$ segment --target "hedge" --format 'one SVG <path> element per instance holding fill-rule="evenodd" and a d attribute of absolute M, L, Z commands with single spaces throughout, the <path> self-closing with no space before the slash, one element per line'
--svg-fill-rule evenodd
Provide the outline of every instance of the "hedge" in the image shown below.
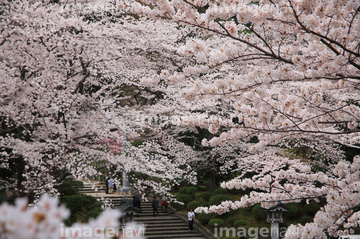
<path fill-rule="evenodd" d="M 177 200 L 184 203 L 184 204 L 188 204 L 191 200 L 191 197 L 189 195 L 185 194 L 179 194 L 176 198 Z"/>
<path fill-rule="evenodd" d="M 236 220 L 233 224 L 234 227 L 238 227 L 245 226 L 247 225 L 247 221 L 243 220 Z"/>
<path fill-rule="evenodd" d="M 208 223 L 209 226 L 218 226 L 220 227 L 224 225 L 224 220 L 220 219 L 211 219 Z"/>
<path fill-rule="evenodd" d="M 198 189 L 195 187 L 188 187 L 186 191 L 187 194 L 190 195 L 195 196 L 195 192 L 196 193 Z"/>
<path fill-rule="evenodd" d="M 189 202 L 187 205 L 187 210 L 194 209 L 192 210 L 196 209 L 196 208 L 201 206 L 201 203 L 198 201 L 194 201 L 196 200 Z"/>
<path fill-rule="evenodd" d="M 202 193 L 201 197 L 203 198 L 201 199 L 205 201 L 208 202 L 212 195 L 210 192 L 205 192 L 203 193 Z"/>
<path fill-rule="evenodd" d="M 216 195 L 223 194 L 225 194 L 229 191 L 227 189 L 223 188 L 217 188 L 214 193 Z"/>
<path fill-rule="evenodd" d="M 187 187 L 181 187 L 179 190 L 179 194 L 187 194 Z"/>
<path fill-rule="evenodd" d="M 197 219 L 204 224 L 207 224 L 209 222 L 211 218 L 211 214 L 201 213 L 197 216 Z"/>
<path fill-rule="evenodd" d="M 236 221 L 236 217 L 230 217 L 225 220 L 232 226 L 235 221 Z"/>
<path fill-rule="evenodd" d="M 87 212 L 86 217 L 88 219 L 92 218 L 96 218 L 100 215 L 102 210 L 98 208 L 94 208 L 96 209 L 92 209 L 91 211 Z"/>
<path fill-rule="evenodd" d="M 66 206 L 72 212 L 70 213 L 74 213 L 82 210 L 83 205 L 82 201 L 82 197 L 79 195 L 66 195 L 68 196 L 64 196 L 62 202 L 63 200 L 63 204 L 64 202 Z"/>
<path fill-rule="evenodd" d="M 211 197 L 209 201 L 210 203 L 210 205 L 220 205 L 222 201 L 232 200 L 231 199 L 229 196 L 225 195 L 215 195 Z"/>

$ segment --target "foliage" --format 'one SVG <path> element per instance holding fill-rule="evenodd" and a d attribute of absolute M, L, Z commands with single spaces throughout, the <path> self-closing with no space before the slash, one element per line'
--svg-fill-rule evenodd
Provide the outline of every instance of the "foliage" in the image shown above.
<path fill-rule="evenodd" d="M 195 195 L 195 194 L 197 191 L 198 190 L 197 187 L 188 187 L 186 191 L 187 194 L 192 196 L 193 198 Z"/>
<path fill-rule="evenodd" d="M 215 195 L 222 194 L 223 195 L 227 193 L 227 189 L 221 188 L 217 188 L 214 192 Z"/>
<path fill-rule="evenodd" d="M 179 194 L 187 194 L 187 189 L 189 188 L 185 187 L 181 187 L 179 190 Z"/>
<path fill-rule="evenodd" d="M 71 181 L 70 182 L 70 183 L 72 187 L 77 189 L 78 190 L 84 186 L 84 183 L 81 181 L 73 180 Z"/>
<path fill-rule="evenodd" d="M 229 217 L 226 219 L 227 223 L 229 223 L 231 226 L 234 225 L 235 220 L 236 222 L 236 217 Z"/>
<path fill-rule="evenodd" d="M 218 226 L 220 227 L 224 225 L 224 220 L 220 219 L 211 219 L 208 223 L 209 226 Z"/>
<path fill-rule="evenodd" d="M 209 200 L 210 205 L 219 205 L 222 201 L 231 200 L 231 198 L 229 196 L 225 195 L 216 195 L 212 196 Z"/>
<path fill-rule="evenodd" d="M 1 84 L 0 134 L 2 162 L 0 170 L 1 180 L 6 181 L 6 188 L 14 189 L 14 195 L 24 196 L 32 190 L 36 197 L 46 192 L 55 194 L 58 185 L 69 175 L 79 179 L 97 176 L 99 172 L 118 172 L 126 168 L 148 175 L 147 180 L 135 179 L 140 188 L 152 187 L 153 191 L 169 191 L 166 185 L 177 184 L 184 179 L 194 184 L 196 178 L 185 159 L 194 158 L 189 148 L 172 140 L 164 140 L 168 136 L 155 133 L 162 128 L 151 121 L 161 113 L 152 107 L 165 96 L 162 92 L 142 87 L 138 79 L 143 76 L 155 74 L 161 69 L 176 69 L 180 59 L 172 54 L 175 50 L 174 44 L 181 36 L 176 24 L 155 22 L 132 18 L 122 14 L 112 1 L 102 0 L 84 4 L 74 1 L 44 1 L 6 0 L 1 4 L 0 25 L 0 50 L 2 57 L 0 62 Z M 161 25 L 169 32 L 156 32 Z M 144 35 L 150 37 L 146 44 L 142 44 Z M 169 148 L 176 147 L 181 153 Z M 82 186 L 78 184 L 74 188 Z"/>
<path fill-rule="evenodd" d="M 286 203 L 297 203 L 303 200 L 326 198 L 326 204 L 316 214 L 313 222 L 305 226 L 291 225 L 287 230 L 285 238 L 298 238 L 300 234 L 312 238 L 334 237 L 358 225 L 359 220 L 359 152 L 347 158 L 337 153 L 327 159 L 331 153 L 326 152 L 319 157 L 313 154 L 316 147 L 327 148 L 334 143 L 359 149 L 360 135 L 359 127 L 360 117 L 358 81 L 360 74 L 359 34 L 360 9 L 357 1 L 287 0 L 259 1 L 254 4 L 250 1 L 230 2 L 200 2 L 151 0 L 145 4 L 132 0 L 122 8 L 144 17 L 175 22 L 188 26 L 199 33 L 181 45 L 177 54 L 194 60 L 181 70 L 163 72 L 145 83 L 156 89 L 161 89 L 175 101 L 187 100 L 193 109 L 177 118 L 176 125 L 206 128 L 211 135 L 202 140 L 203 147 L 214 148 L 231 143 L 249 142 L 249 148 L 254 161 L 249 165 L 237 164 L 239 172 L 257 164 L 264 167 L 251 167 L 257 172 L 253 178 L 238 177 L 221 184 L 225 188 L 232 189 L 251 190 L 250 195 L 243 195 L 240 200 L 232 203 L 224 202 L 216 207 L 200 208 L 196 212 L 214 212 L 220 214 L 259 203 L 268 208 L 280 201 Z M 312 154 L 310 159 L 294 162 L 287 159 L 280 150 L 265 163 L 258 152 L 267 151 L 267 146 L 289 142 L 295 139 L 305 139 L 309 145 L 295 146 L 295 154 Z M 167 85 L 161 85 L 160 81 L 166 81 Z M 332 148 L 333 153 L 341 150 Z M 213 164 L 210 171 L 216 168 Z"/>
<path fill-rule="evenodd" d="M 78 190 L 75 189 L 70 182 L 64 182 L 58 187 L 58 191 L 60 194 L 60 201 L 64 196 L 69 195 L 79 195 Z"/>
<path fill-rule="evenodd" d="M 211 214 L 201 213 L 197 215 L 198 220 L 204 224 L 208 224 L 208 222 L 209 222 L 211 218 Z"/>
<path fill-rule="evenodd" d="M 189 195 L 185 194 L 181 194 L 177 195 L 176 199 L 179 201 L 184 203 L 187 204 L 191 201 L 191 197 Z"/>
<path fill-rule="evenodd" d="M 245 220 L 236 220 L 233 224 L 234 227 L 238 228 L 239 227 L 246 226 L 247 225 L 247 221 Z"/>
<path fill-rule="evenodd" d="M 65 196 L 64 196 L 62 201 L 71 212 L 71 213 L 75 213 L 81 211 L 82 211 L 83 203 L 83 198 L 79 195 L 67 195 Z"/>
<path fill-rule="evenodd" d="M 267 216 L 267 212 L 260 207 L 262 206 L 258 204 L 254 206 L 253 205 L 252 212 L 252 213 L 255 219 L 259 221 L 261 221 L 266 220 Z"/>
<path fill-rule="evenodd" d="M 313 220 L 313 218 L 309 216 L 302 216 L 299 221 L 300 221 L 301 224 L 304 225 L 307 223 L 314 221 Z"/>
<path fill-rule="evenodd" d="M 186 209 L 187 207 L 187 210 L 193 209 L 193 210 L 202 205 L 201 204 L 199 201 L 192 201 L 188 203 Z"/>
<path fill-rule="evenodd" d="M 102 203 L 98 202 L 96 202 L 92 204 L 90 208 L 93 209 L 97 208 L 101 208 L 102 207 Z"/>
<path fill-rule="evenodd" d="M 0 125 L 1 159 L 0 174 L 2 186 L 20 196 L 33 192 L 35 198 L 46 192 L 56 194 L 57 187 L 69 173 L 78 178 L 98 175 L 99 171 L 119 171 L 124 169 L 142 173 L 148 177 L 134 179 L 136 186 L 144 191 L 149 186 L 156 192 L 168 191 L 171 185 L 179 185 L 183 182 L 195 184 L 197 175 L 193 170 L 203 163 L 201 181 L 207 176 L 212 193 L 218 180 L 226 180 L 221 186 L 228 189 L 241 189 L 240 201 L 222 201 L 208 208 L 199 208 L 197 212 L 223 213 L 261 203 L 263 207 L 271 207 L 279 201 L 286 203 L 298 203 L 304 200 L 325 199 L 325 203 L 308 225 L 290 225 L 284 238 L 332 238 L 359 225 L 360 182 L 360 116 L 359 91 L 360 67 L 359 60 L 360 10 L 358 1 L 289 0 L 239 1 L 185 1 L 157 0 L 95 1 L 89 7 L 75 1 L 48 1 L 4 0 L 0 16 L 1 91 Z M 143 143 L 133 145 L 129 143 L 140 138 Z M 83 218 L 85 212 L 78 212 Z"/>
<path fill-rule="evenodd" d="M 101 214 L 102 210 L 102 209 L 98 207 L 93 209 L 92 210 L 87 212 L 86 217 L 88 219 L 92 218 L 96 218 Z"/>
<path fill-rule="evenodd" d="M 212 195 L 210 192 L 206 192 L 202 193 L 201 197 L 203 201 L 208 202 L 210 199 Z"/>
<path fill-rule="evenodd" d="M 209 207 L 210 206 L 210 202 L 203 202 L 201 206 L 205 207 Z"/>
<path fill-rule="evenodd" d="M 320 210 L 320 206 L 317 202 L 313 201 L 308 202 L 310 203 L 304 205 L 304 211 L 308 214 L 310 215 L 308 216 L 313 216 Z"/>
<path fill-rule="evenodd" d="M 299 207 L 297 204 L 290 204 L 286 205 L 288 208 L 288 210 L 284 212 L 283 213 L 283 217 L 291 220 L 294 219 L 298 218 L 299 212 L 300 212 Z"/>

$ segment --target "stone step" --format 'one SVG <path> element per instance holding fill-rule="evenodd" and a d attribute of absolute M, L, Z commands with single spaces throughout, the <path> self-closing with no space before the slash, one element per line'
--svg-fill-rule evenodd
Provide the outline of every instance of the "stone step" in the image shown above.
<path fill-rule="evenodd" d="M 147 239 L 172 239 L 176 238 L 181 239 L 181 238 L 192 239 L 206 239 L 205 237 L 201 237 L 203 236 L 199 233 L 180 234 L 172 234 L 168 235 L 164 234 L 152 234 L 150 235 L 145 232 L 145 235 Z"/>
<path fill-rule="evenodd" d="M 178 223 L 180 224 L 171 224 L 171 227 L 165 227 L 165 226 L 160 224 L 154 225 L 153 225 L 150 227 L 149 228 L 147 224 L 145 224 L 147 233 L 148 232 L 153 231 L 172 231 L 170 230 L 176 231 L 174 230 L 185 231 L 183 230 L 187 231 L 188 230 L 188 226 L 187 226 L 182 223 Z M 166 226 L 168 226 L 167 224 Z"/>
<path fill-rule="evenodd" d="M 145 229 L 145 238 L 150 239 L 207 239 L 201 233 L 196 230 L 188 231 L 188 223 L 182 219 L 171 214 L 163 212 L 161 208 L 158 209 L 159 214 L 154 217 L 153 214 L 152 201 L 150 198 L 149 201 L 145 201 L 145 200 L 141 202 L 141 214 L 134 216 L 134 221 L 140 225 L 144 225 Z M 96 193 L 90 184 L 85 184 L 81 191 L 82 192 L 95 197 L 101 202 L 106 201 L 110 203 L 114 209 L 118 208 L 122 200 L 126 199 L 130 201 L 132 197 L 128 195 L 110 194 L 105 194 L 105 189 L 104 185 L 98 184 Z M 160 205 L 160 199 L 159 202 Z"/>
<path fill-rule="evenodd" d="M 142 217 L 141 213 L 139 216 L 140 217 L 135 217 L 134 221 L 145 224 L 149 225 L 154 224 L 166 224 L 166 225 L 171 224 L 184 223 L 185 222 L 180 219 L 171 219 L 173 218 L 167 219 L 169 218 L 164 217 L 161 219 L 157 217 Z"/>

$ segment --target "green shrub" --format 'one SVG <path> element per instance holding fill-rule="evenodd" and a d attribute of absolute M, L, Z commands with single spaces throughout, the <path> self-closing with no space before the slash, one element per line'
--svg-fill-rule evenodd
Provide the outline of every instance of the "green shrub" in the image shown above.
<path fill-rule="evenodd" d="M 209 226 L 218 226 L 220 227 L 224 225 L 224 220 L 220 219 L 211 219 L 208 223 Z"/>
<path fill-rule="evenodd" d="M 201 206 L 206 207 L 210 207 L 210 203 L 208 202 L 203 202 Z"/>
<path fill-rule="evenodd" d="M 74 213 L 82 210 L 83 205 L 82 202 L 82 197 L 79 195 L 66 195 L 68 196 L 64 196 L 62 201 L 71 212 L 72 213 Z"/>
<path fill-rule="evenodd" d="M 93 209 L 97 208 L 101 208 L 102 207 L 102 203 L 98 202 L 96 202 L 92 204 L 90 208 Z"/>
<path fill-rule="evenodd" d="M 233 226 L 237 228 L 238 227 L 246 226 L 247 225 L 247 221 L 243 220 L 236 220 L 233 224 Z"/>
<path fill-rule="evenodd" d="M 252 213 L 255 219 L 259 221 L 263 221 L 266 220 L 267 216 L 267 212 L 265 210 L 261 209 L 259 204 L 255 205 L 252 209 Z"/>
<path fill-rule="evenodd" d="M 227 189 L 223 188 L 217 188 L 214 193 L 216 195 L 223 194 L 223 195 L 227 193 Z"/>
<path fill-rule="evenodd" d="M 77 195 L 78 193 L 78 191 L 74 188 L 72 186 L 69 182 L 63 182 L 60 186 L 59 184 L 58 190 L 61 196 L 70 195 Z"/>
<path fill-rule="evenodd" d="M 177 200 L 184 203 L 184 204 L 188 204 L 191 200 L 190 196 L 186 194 L 180 194 L 176 197 L 177 199 Z"/>
<path fill-rule="evenodd" d="M 198 189 L 195 187 L 188 187 L 186 191 L 187 194 L 193 196 L 195 196 L 195 192 L 196 193 Z"/>
<path fill-rule="evenodd" d="M 294 219 L 298 218 L 299 212 L 299 207 L 295 204 L 288 204 L 290 205 L 285 205 L 289 208 L 288 211 L 283 212 L 284 217 L 288 219 Z"/>
<path fill-rule="evenodd" d="M 89 210 L 91 205 L 92 205 L 91 201 L 89 199 L 82 197 L 82 203 L 83 207 L 87 210 Z"/>
<path fill-rule="evenodd" d="M 179 194 L 187 194 L 187 187 L 181 187 L 179 190 Z"/>
<path fill-rule="evenodd" d="M 197 219 L 204 224 L 207 224 L 209 222 L 211 218 L 211 214 L 201 213 L 197 216 Z"/>
<path fill-rule="evenodd" d="M 63 181 L 65 182 L 63 182 L 58 186 L 61 188 L 67 188 L 72 187 L 71 183 L 69 182 Z"/>
<path fill-rule="evenodd" d="M 203 193 L 202 193 L 201 197 L 203 198 L 201 199 L 205 201 L 208 202 L 212 195 L 210 192 L 205 192 Z"/>
<path fill-rule="evenodd" d="M 305 204 L 304 207 L 305 212 L 310 215 L 312 215 L 312 216 L 316 214 L 316 212 L 320 210 L 320 205 L 314 201 L 310 201 L 309 204 Z"/>
<path fill-rule="evenodd" d="M 302 216 L 300 219 L 300 223 L 304 225 L 305 224 L 309 222 L 312 222 L 313 220 L 313 218 L 309 216 Z"/>
<path fill-rule="evenodd" d="M 60 192 L 61 194 L 65 196 L 66 195 L 77 195 L 78 193 L 79 192 L 75 189 L 71 187 L 69 188 L 63 188 Z"/>
<path fill-rule="evenodd" d="M 77 189 L 83 187 L 84 185 L 85 184 L 81 181 L 72 181 L 70 182 L 72 186 L 72 187 L 77 188 Z"/>
<path fill-rule="evenodd" d="M 232 226 L 236 220 L 236 217 L 230 217 L 226 219 L 227 223 L 228 223 Z"/>
<path fill-rule="evenodd" d="M 201 203 L 198 201 L 192 201 L 188 203 L 187 206 L 187 210 L 194 209 L 192 210 L 196 209 L 196 208 L 201 206 Z"/>
<path fill-rule="evenodd" d="M 101 213 L 101 209 L 95 208 L 97 209 L 93 209 L 93 210 L 87 212 L 86 217 L 88 219 L 93 218 L 97 218 Z"/>
<path fill-rule="evenodd" d="M 98 200 L 94 197 L 89 195 L 83 195 L 82 197 L 90 202 L 90 204 L 96 203 L 97 201 Z"/>
<path fill-rule="evenodd" d="M 225 195 L 215 195 L 211 197 L 209 201 L 210 203 L 210 205 L 217 205 L 221 204 L 222 201 L 231 200 L 231 198 L 229 196 Z"/>

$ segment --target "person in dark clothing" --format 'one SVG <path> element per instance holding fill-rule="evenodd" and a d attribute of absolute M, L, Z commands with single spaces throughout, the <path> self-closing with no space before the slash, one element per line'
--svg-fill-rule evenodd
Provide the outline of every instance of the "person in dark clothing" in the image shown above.
<path fill-rule="evenodd" d="M 141 193 L 140 195 L 139 190 L 138 192 L 137 190 L 133 192 L 133 194 L 135 197 L 137 201 L 138 207 L 138 208 L 141 212 L 141 200 L 142 202 Z"/>
<path fill-rule="evenodd" d="M 158 214 L 158 208 L 159 204 L 157 198 L 156 200 L 156 196 L 154 196 L 152 201 L 153 215 L 155 218 L 155 211 L 157 216 Z"/>
<path fill-rule="evenodd" d="M 139 201 L 136 196 L 133 196 L 131 202 L 132 200 L 132 206 L 137 209 L 141 208 L 140 207 L 140 205 Z"/>

